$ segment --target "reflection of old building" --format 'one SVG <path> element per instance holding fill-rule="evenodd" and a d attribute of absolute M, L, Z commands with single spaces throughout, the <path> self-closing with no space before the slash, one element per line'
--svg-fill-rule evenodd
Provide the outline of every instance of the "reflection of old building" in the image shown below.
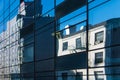
<path fill-rule="evenodd" d="M 88 57 L 89 75 L 90 75 L 89 78 L 91 80 L 117 80 L 120 78 L 113 75 L 109 76 L 109 74 L 118 74 L 119 70 L 120 69 L 116 67 L 114 68 L 108 67 L 112 65 L 114 65 L 114 66 L 119 64 L 120 62 L 119 57 L 120 59 L 119 51 L 119 47 L 112 47 L 119 43 L 119 36 L 120 32 L 119 28 L 120 24 L 119 23 L 120 19 L 119 18 L 115 18 L 93 26 L 89 28 L 89 46 Z M 57 72 L 58 80 L 86 80 L 86 76 L 87 72 L 86 69 L 88 68 L 82 65 L 87 63 L 83 54 L 86 54 L 86 33 L 84 29 L 68 35 L 68 29 L 66 29 L 66 31 L 67 35 L 61 38 L 59 38 L 59 48 L 57 56 L 58 56 L 58 64 L 57 64 L 59 68 Z M 78 59 L 75 55 L 79 56 L 79 57 Z M 62 60 L 60 61 L 59 62 L 59 57 Z M 76 63 L 80 64 L 81 65 L 76 65 Z M 80 57 L 81 56 L 83 56 L 84 57 Z M 59 66 L 63 65 L 62 66 L 62 67 Z M 82 59 L 79 59 L 80 58 Z M 81 60 L 83 61 L 80 61 Z M 80 67 L 77 67 L 78 66 Z"/>
<path fill-rule="evenodd" d="M 0 69 L 1 67 L 0 71 L 1 79 L 3 78 L 5 79 L 9 79 L 10 76 L 10 80 L 11 80 L 13 76 L 17 76 L 17 75 L 19 76 L 20 71 L 20 67 L 19 63 L 20 65 L 19 52 L 19 46 L 18 42 L 19 36 L 19 32 L 20 22 L 18 21 L 21 21 L 17 19 L 17 16 L 14 17 L 14 18 L 7 22 L 7 29 L 3 32 L 0 34 L 1 39 L 0 40 Z"/>

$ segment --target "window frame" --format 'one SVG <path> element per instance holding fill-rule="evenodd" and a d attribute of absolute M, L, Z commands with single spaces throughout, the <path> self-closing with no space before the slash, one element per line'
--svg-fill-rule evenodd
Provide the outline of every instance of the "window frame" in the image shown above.
<path fill-rule="evenodd" d="M 95 45 L 98 44 L 103 43 L 104 39 L 104 31 L 98 31 L 100 32 L 96 32 L 95 35 L 94 43 Z M 100 35 L 98 34 L 102 34 L 102 39 L 98 40 L 98 39 Z M 98 37 L 98 35 L 99 35 L 99 36 Z"/>
<path fill-rule="evenodd" d="M 24 46 L 23 50 L 24 48 L 23 53 L 23 57 L 22 61 L 23 63 L 28 62 L 32 62 L 34 59 L 34 45 L 32 44 L 28 44 L 30 45 Z M 31 53 L 27 53 L 30 48 L 32 51 Z M 32 54 L 30 55 L 28 57 L 28 54 Z"/>
<path fill-rule="evenodd" d="M 95 54 L 95 64 L 103 63 L 103 52 L 98 52 L 96 53 Z"/>
<path fill-rule="evenodd" d="M 63 42 L 62 51 L 64 51 L 68 49 L 68 42 Z"/>
<path fill-rule="evenodd" d="M 95 80 L 104 80 L 104 78 L 103 71 L 95 71 L 94 70 Z M 101 79 L 101 77 L 102 77 L 102 78 Z"/>
<path fill-rule="evenodd" d="M 81 49 L 82 48 L 81 38 L 76 38 L 76 49 Z M 78 45 L 78 42 L 79 42 L 79 45 Z M 78 41 L 78 40 L 80 40 Z"/>

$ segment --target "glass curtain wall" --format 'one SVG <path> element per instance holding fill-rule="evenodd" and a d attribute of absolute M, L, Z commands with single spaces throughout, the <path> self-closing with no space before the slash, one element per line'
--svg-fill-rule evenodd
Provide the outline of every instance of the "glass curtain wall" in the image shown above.
<path fill-rule="evenodd" d="M 120 43 L 119 37 L 120 31 L 119 29 L 120 25 L 120 9 L 119 11 L 120 4 L 120 0 L 1 0 L 0 3 L 1 6 L 0 11 L 0 80 L 120 80 L 120 70 L 119 72 L 120 64 L 120 57 L 119 53 Z"/>

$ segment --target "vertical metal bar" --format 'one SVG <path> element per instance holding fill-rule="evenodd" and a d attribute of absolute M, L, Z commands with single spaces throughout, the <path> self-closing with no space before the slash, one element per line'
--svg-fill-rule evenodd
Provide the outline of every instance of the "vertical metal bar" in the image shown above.
<path fill-rule="evenodd" d="M 56 11 L 56 0 L 54 0 L 54 17 L 55 15 L 54 20 L 54 34 L 55 32 L 54 41 L 54 80 L 56 80 L 56 62 L 57 54 L 56 47 L 57 49 L 56 44 L 57 46 L 56 41 L 57 43 L 56 36 L 56 26 L 57 28 L 56 23 L 56 16 L 55 11 L 56 13 L 55 9 Z"/>
<path fill-rule="evenodd" d="M 2 76 L 3 80 L 4 80 L 5 68 L 4 69 L 5 65 L 4 67 L 5 61 L 5 59 L 3 55 L 5 53 L 2 53 L 3 59 L 3 70 L 4 74 L 3 72 L 3 78 Z M 4 13 L 6 12 L 3 10 L 3 26 L 4 24 L 5 18 L 4 20 L 5 16 Z M 3 8 L 5 7 L 5 0 L 3 2 L 4 7 Z M 2 27 L 3 29 L 4 32 L 4 26 Z M 4 44 L 4 38 L 3 40 L 3 44 Z M 4 37 L 5 37 L 4 33 L 3 36 Z M 4 46 L 5 45 L 3 45 L 3 46 Z M 2 46 L 2 48 L 3 48 L 3 47 Z M 2 50 L 3 52 L 3 49 Z"/>
<path fill-rule="evenodd" d="M 22 51 L 21 42 L 20 33 L 20 29 L 22 29 L 22 27 L 21 22 L 22 24 L 21 17 L 21 11 L 19 12 L 20 14 L 20 19 L 18 23 L 21 25 L 18 27 L 19 32 L 18 30 L 19 33 L 18 36 L 19 34 L 18 41 L 20 41 L 18 44 L 20 48 L 19 53 L 19 58 L 20 62 L 19 60 L 20 73 L 20 77 L 19 75 L 20 80 L 22 80 L 21 77 L 22 79 L 21 68 L 22 60 L 21 62 L 22 55 Z M 19 9 L 21 9 L 21 5 L 20 7 L 21 3 L 21 0 L 20 0 Z"/>
<path fill-rule="evenodd" d="M 36 76 L 35 65 L 35 51 L 36 53 L 35 48 L 35 29 L 36 17 L 36 3 L 35 5 L 36 1 L 35 3 L 36 0 L 34 0 L 34 22 L 33 27 L 34 25 L 33 29 L 33 33 L 34 37 L 33 35 L 34 41 L 33 43 L 34 47 L 33 45 L 34 49 L 33 48 L 34 52 L 33 50 L 34 54 L 33 52 L 34 56 L 33 54 L 34 57 L 34 62 L 33 60 L 34 66 L 34 80 L 36 80 Z"/>
<path fill-rule="evenodd" d="M 11 28 L 10 23 L 10 0 L 9 1 L 9 10 L 8 8 L 9 12 L 9 46 L 8 44 L 9 50 L 9 75 L 8 73 L 9 77 L 9 80 L 10 80 L 10 44 L 11 46 L 10 41 L 10 36 L 11 38 L 10 31 L 10 26 Z"/>
<path fill-rule="evenodd" d="M 89 40 L 88 36 L 89 32 L 88 33 L 89 29 L 89 5 L 88 0 L 86 2 L 86 19 L 87 17 L 86 22 L 86 46 L 87 58 L 87 80 L 89 80 L 89 65 L 88 63 L 89 61 L 88 62 L 89 58 L 88 60 L 89 54 L 89 42 L 88 38 Z"/>

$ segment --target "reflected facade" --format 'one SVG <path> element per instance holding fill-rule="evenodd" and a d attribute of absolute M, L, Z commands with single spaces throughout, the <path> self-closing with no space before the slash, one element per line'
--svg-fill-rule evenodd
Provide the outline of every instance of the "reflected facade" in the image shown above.
<path fill-rule="evenodd" d="M 3 9 L 0 10 L 0 50 L 0 80 L 119 80 L 120 78 L 120 54 L 119 56 L 120 43 L 119 36 L 120 32 L 119 27 L 120 29 L 120 11 L 118 10 L 120 6 L 120 1 L 118 0 L 78 0 L 10 0 L 6 1 L 2 0 L 1 2 L 3 5 Z"/>

